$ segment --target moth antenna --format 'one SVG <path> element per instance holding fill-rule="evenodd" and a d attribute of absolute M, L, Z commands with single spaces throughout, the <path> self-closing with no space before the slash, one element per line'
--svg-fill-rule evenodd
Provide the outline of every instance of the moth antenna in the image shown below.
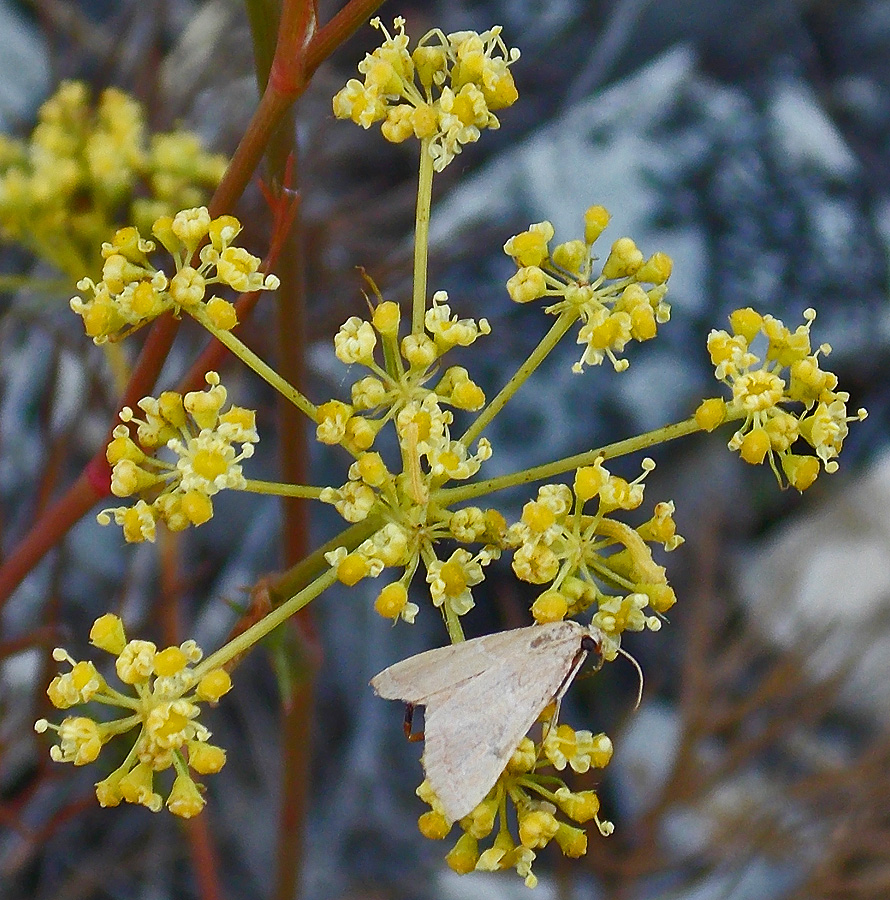
<path fill-rule="evenodd" d="M 639 680 L 639 684 L 638 693 L 634 709 L 639 709 L 642 700 L 644 684 L 644 677 L 642 669 L 638 662 L 630 653 L 619 647 L 618 649 L 618 653 L 628 659 L 633 664 L 637 671 Z"/>

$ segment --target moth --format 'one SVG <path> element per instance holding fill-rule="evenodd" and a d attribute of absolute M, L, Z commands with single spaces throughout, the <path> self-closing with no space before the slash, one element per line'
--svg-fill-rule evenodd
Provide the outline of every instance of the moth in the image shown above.
<path fill-rule="evenodd" d="M 380 672 L 369 682 L 379 696 L 425 707 L 423 764 L 428 782 L 442 804 L 446 816 L 451 822 L 463 818 L 482 801 L 500 776 L 517 746 L 547 705 L 562 698 L 590 651 L 598 653 L 604 636 L 598 628 L 567 620 L 495 633 L 417 654 Z"/>

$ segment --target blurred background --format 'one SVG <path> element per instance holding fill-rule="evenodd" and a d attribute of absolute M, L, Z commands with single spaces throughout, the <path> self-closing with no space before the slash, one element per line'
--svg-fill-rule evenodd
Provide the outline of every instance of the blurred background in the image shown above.
<path fill-rule="evenodd" d="M 572 688 L 565 715 L 576 726 L 609 733 L 617 749 L 600 787 L 612 837 L 593 835 L 584 860 L 540 855 L 538 897 L 727 900 L 879 898 L 890 896 L 890 461 L 887 448 L 890 319 L 887 260 L 890 225 L 890 4 L 885 0 L 441 0 L 383 4 L 381 18 L 404 15 L 409 35 L 503 25 L 506 44 L 523 50 L 513 70 L 521 100 L 500 116 L 502 127 L 466 149 L 434 184 L 430 288 L 447 290 L 458 314 L 490 319 L 494 334 L 470 372 L 490 394 L 506 381 L 548 325 L 542 312 L 512 305 L 503 286 L 515 267 L 501 249 L 507 237 L 546 217 L 562 241 L 581 234 L 583 210 L 598 202 L 614 214 L 607 240 L 631 234 L 646 256 L 659 249 L 673 256 L 672 319 L 655 342 L 630 350 L 631 369 L 618 376 L 605 366 L 574 375 L 575 345 L 560 348 L 492 426 L 489 477 L 573 453 L 684 418 L 717 389 L 704 342 L 734 308 L 750 305 L 797 327 L 807 306 L 818 309 L 812 343 L 831 342 L 830 368 L 870 418 L 852 428 L 836 475 L 823 475 L 805 495 L 779 490 L 768 468 L 747 466 L 725 448 L 729 429 L 657 448 L 645 504 L 672 498 L 685 545 L 663 560 L 679 599 L 661 633 L 630 635 L 624 643 L 647 673 L 643 704 L 635 712 L 636 673 L 620 663 Z M 160 580 L 156 547 L 130 545 L 88 516 L 21 586 L 0 614 L 0 894 L 6 899 L 198 897 L 179 821 L 138 808 L 98 809 L 91 792 L 101 767 L 47 769 L 47 745 L 31 732 L 48 676 L 46 647 L 61 644 L 83 657 L 90 622 L 109 608 L 122 613 L 132 634 L 149 634 Z M 516 875 L 457 877 L 441 861 L 450 844 L 425 841 L 416 828 L 420 746 L 403 741 L 400 706 L 374 698 L 367 679 L 389 663 L 446 640 L 440 619 L 427 604 L 413 627 L 391 627 L 372 611 L 373 586 L 330 591 L 312 606 L 322 651 L 315 693 L 312 800 L 305 832 L 302 897 L 311 898 L 494 898 L 526 895 Z M 250 35 L 237 1 L 0 2 L 0 126 L 7 135 L 27 136 L 39 105 L 64 77 L 130 90 L 146 103 L 153 128 L 195 128 L 213 151 L 232 153 L 256 103 Z M 345 372 L 329 340 L 341 321 L 366 309 L 358 267 L 363 265 L 389 300 L 409 297 L 417 150 L 333 119 L 329 100 L 379 39 L 365 27 L 320 69 L 297 111 L 310 309 L 309 397 L 344 397 Z M 82 334 L 66 303 L 75 289 L 35 290 L 26 286 L 0 295 L 0 522 L 3 554 L 8 554 L 48 497 L 76 476 L 104 434 L 118 398 L 103 356 Z M 235 689 L 207 721 L 230 761 L 209 783 L 208 818 L 226 898 L 270 896 L 281 782 L 278 680 L 269 655 L 258 651 L 239 669 Z M 280 517 L 276 500 L 220 496 L 215 519 L 184 537 L 189 580 L 178 587 L 186 630 L 208 649 L 225 639 L 252 584 L 279 565 Z M 515 582 L 507 558 L 489 569 L 467 628 L 471 635 L 526 623 L 534 592 Z M 225 377 L 235 403 L 258 408 L 262 443 L 247 475 L 275 478 L 274 400 L 258 381 L 231 364 Z M 255 186 L 238 207 L 253 252 L 263 255 L 268 217 Z M 47 280 L 48 266 L 9 241 L 0 248 L 0 272 Z M 243 338 L 271 359 L 271 311 L 261 303 Z M 340 484 L 345 461 L 316 446 L 311 482 Z M 173 383 L 203 339 L 185 329 L 163 377 Z M 337 532 L 337 515 L 313 509 L 313 547 Z M 615 467 L 635 478 L 639 458 Z M 527 492 L 504 499 L 518 513 Z M 339 6 L 323 0 L 322 22 Z"/>

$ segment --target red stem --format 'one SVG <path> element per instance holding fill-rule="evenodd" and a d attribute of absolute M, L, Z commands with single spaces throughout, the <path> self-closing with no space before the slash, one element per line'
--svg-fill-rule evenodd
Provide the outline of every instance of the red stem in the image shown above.
<path fill-rule="evenodd" d="M 110 470 L 105 458 L 105 448 L 112 433 L 110 428 L 107 437 L 75 482 L 55 501 L 40 514 L 26 535 L 0 568 L 0 608 L 26 576 L 50 549 L 58 543 L 76 522 L 97 502 L 110 494 Z M 152 326 L 120 405 L 133 405 L 150 390 L 173 341 L 179 323 L 169 315 L 159 320 Z"/>
<path fill-rule="evenodd" d="M 209 204 L 210 215 L 217 216 L 232 209 L 253 176 L 271 136 L 290 106 L 305 89 L 312 74 L 334 49 L 362 25 L 383 0 L 352 0 L 306 44 L 306 29 L 312 25 L 301 0 L 290 0 L 284 4 L 282 22 L 288 22 L 289 30 L 282 29 L 267 88 L 223 179 Z M 74 483 L 38 519 L 0 568 L 0 609 L 32 569 L 97 502 L 109 494 L 109 472 L 105 457 L 106 440 Z M 133 405 L 151 390 L 175 336 L 179 322 L 166 315 L 153 325 L 120 406 Z"/>
<path fill-rule="evenodd" d="M 222 900 L 223 896 L 219 878 L 219 865 L 213 840 L 211 835 L 206 810 L 200 815 L 184 822 L 199 890 L 199 896 L 204 900 Z"/>
<path fill-rule="evenodd" d="M 331 53 L 360 27 L 384 0 L 352 0 L 323 27 L 309 37 L 316 21 L 307 0 L 287 0 L 283 5 L 279 37 L 267 85 L 253 118 L 236 150 L 230 165 L 209 206 L 211 215 L 215 216 L 230 209 L 241 195 L 258 167 L 271 136 L 292 104 L 305 91 L 314 72 Z"/>

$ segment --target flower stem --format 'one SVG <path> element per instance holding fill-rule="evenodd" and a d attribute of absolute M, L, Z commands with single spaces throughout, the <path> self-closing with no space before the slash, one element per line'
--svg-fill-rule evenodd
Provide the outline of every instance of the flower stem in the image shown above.
<path fill-rule="evenodd" d="M 415 228 L 412 315 L 412 333 L 419 334 L 423 332 L 426 307 L 428 250 L 432 184 L 433 176 L 433 160 L 430 154 L 430 138 L 421 139 Z"/>
<path fill-rule="evenodd" d="M 457 644 L 465 641 L 465 637 L 459 617 L 451 606 L 449 601 L 446 597 L 440 607 L 451 644 Z M 431 543 L 425 541 L 421 548 L 421 555 L 428 572 L 436 561 L 436 556 Z"/>
<path fill-rule="evenodd" d="M 208 657 L 194 669 L 194 674 L 198 679 L 208 672 L 224 665 L 232 659 L 242 654 L 318 596 L 336 581 L 336 569 L 330 568 L 300 591 Z"/>
<path fill-rule="evenodd" d="M 520 367 L 498 394 L 485 408 L 470 426 L 459 441 L 466 446 L 476 439 L 543 361 L 577 318 L 576 310 L 567 310 L 561 313 L 548 332 L 525 362 Z"/>
<path fill-rule="evenodd" d="M 188 312 L 222 344 L 282 395 L 311 419 L 316 422 L 316 407 L 298 390 L 283 378 L 238 338 L 229 332 L 216 328 L 201 309 Z"/>
<path fill-rule="evenodd" d="M 453 645 L 464 642 L 465 638 L 459 616 L 454 611 L 446 601 L 443 605 L 444 614 L 444 618 L 450 641 Z"/>
<path fill-rule="evenodd" d="M 693 416 L 686 420 L 592 450 L 507 475 L 454 488 L 444 488 L 434 492 L 431 499 L 445 506 L 518 485 L 531 483 L 562 474 L 582 466 L 594 464 L 598 458 L 609 459 L 627 455 L 702 430 Z M 730 408 L 728 422 L 732 418 L 744 418 L 740 412 L 733 416 Z"/>
<path fill-rule="evenodd" d="M 318 487 L 256 480 L 252 479 L 246 479 L 246 483 L 242 490 L 260 494 L 311 499 L 318 499 L 323 488 Z"/>
<path fill-rule="evenodd" d="M 294 593 L 312 580 L 317 574 L 328 566 L 325 554 L 343 545 L 349 553 L 380 528 L 383 523 L 378 516 L 369 516 L 368 518 L 350 526 L 322 545 L 284 573 L 277 577 L 270 587 L 270 598 L 274 604 Z"/>

